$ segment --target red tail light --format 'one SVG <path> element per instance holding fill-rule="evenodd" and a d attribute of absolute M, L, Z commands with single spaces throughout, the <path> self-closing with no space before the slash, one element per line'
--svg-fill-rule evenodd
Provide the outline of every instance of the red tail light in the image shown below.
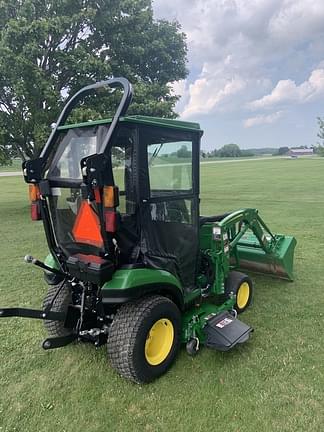
<path fill-rule="evenodd" d="M 117 213 L 114 211 L 105 210 L 104 217 L 105 215 L 105 228 L 107 232 L 113 233 L 117 231 Z"/>
<path fill-rule="evenodd" d="M 35 221 L 41 220 L 40 203 L 39 201 L 35 201 L 31 203 L 31 218 L 34 222 Z"/>

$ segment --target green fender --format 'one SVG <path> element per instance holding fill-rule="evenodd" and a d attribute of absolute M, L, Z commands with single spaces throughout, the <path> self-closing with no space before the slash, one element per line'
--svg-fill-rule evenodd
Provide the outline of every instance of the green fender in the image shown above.
<path fill-rule="evenodd" d="M 46 265 L 51 268 L 55 269 L 60 270 L 60 267 L 57 261 L 53 256 L 52 254 L 48 254 L 44 261 L 45 265 Z"/>
<path fill-rule="evenodd" d="M 56 285 L 61 282 L 64 278 L 62 276 L 49 272 L 51 271 L 44 270 L 44 278 L 48 285 Z M 54 258 L 52 254 L 48 254 L 44 261 L 45 265 L 53 269 L 60 270 L 60 266 L 56 259 Z"/>
<path fill-rule="evenodd" d="M 157 269 L 139 268 L 141 269 L 122 269 L 115 271 L 111 280 L 107 282 L 103 285 L 101 290 L 102 296 L 102 300 L 104 304 L 121 304 L 141 297 L 145 295 L 159 293 L 157 294 L 167 295 L 173 299 L 180 309 L 183 309 L 184 302 L 182 286 L 178 279 L 168 271 Z"/>

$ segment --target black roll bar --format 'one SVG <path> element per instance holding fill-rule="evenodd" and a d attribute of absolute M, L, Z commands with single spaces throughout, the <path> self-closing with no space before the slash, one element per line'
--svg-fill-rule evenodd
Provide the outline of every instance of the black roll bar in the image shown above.
<path fill-rule="evenodd" d="M 68 117 L 79 101 L 94 91 L 102 87 L 108 87 L 112 88 L 123 87 L 123 95 L 114 116 L 106 138 L 99 152 L 103 153 L 112 135 L 120 117 L 125 114 L 131 102 L 133 94 L 132 86 L 126 78 L 120 77 L 98 82 L 84 87 L 77 92 L 66 104 L 63 109 L 40 155 L 41 160 L 46 160 L 51 149 L 52 144 L 55 140 L 57 132 L 59 127 L 64 125 Z"/>

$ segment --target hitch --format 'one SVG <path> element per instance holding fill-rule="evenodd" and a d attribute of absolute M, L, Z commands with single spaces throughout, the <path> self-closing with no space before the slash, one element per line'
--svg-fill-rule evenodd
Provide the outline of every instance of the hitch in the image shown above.
<path fill-rule="evenodd" d="M 66 317 L 66 313 L 60 312 L 51 311 L 37 310 L 25 308 L 20 308 L 6 308 L 0 309 L 0 317 L 2 318 L 11 317 L 15 317 L 28 318 L 45 320 L 60 321 L 65 321 Z"/>

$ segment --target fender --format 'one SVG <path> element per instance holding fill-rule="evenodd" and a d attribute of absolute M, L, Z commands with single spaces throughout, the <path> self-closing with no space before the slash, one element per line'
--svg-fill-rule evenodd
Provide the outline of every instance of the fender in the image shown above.
<path fill-rule="evenodd" d="M 181 284 L 177 278 L 167 271 L 158 269 L 139 268 L 141 269 L 120 269 L 115 272 L 111 280 L 105 283 L 102 287 L 101 291 L 103 304 L 121 304 L 141 297 L 148 294 L 160 294 L 170 296 L 180 309 L 182 310 L 184 306 L 183 290 Z"/>

